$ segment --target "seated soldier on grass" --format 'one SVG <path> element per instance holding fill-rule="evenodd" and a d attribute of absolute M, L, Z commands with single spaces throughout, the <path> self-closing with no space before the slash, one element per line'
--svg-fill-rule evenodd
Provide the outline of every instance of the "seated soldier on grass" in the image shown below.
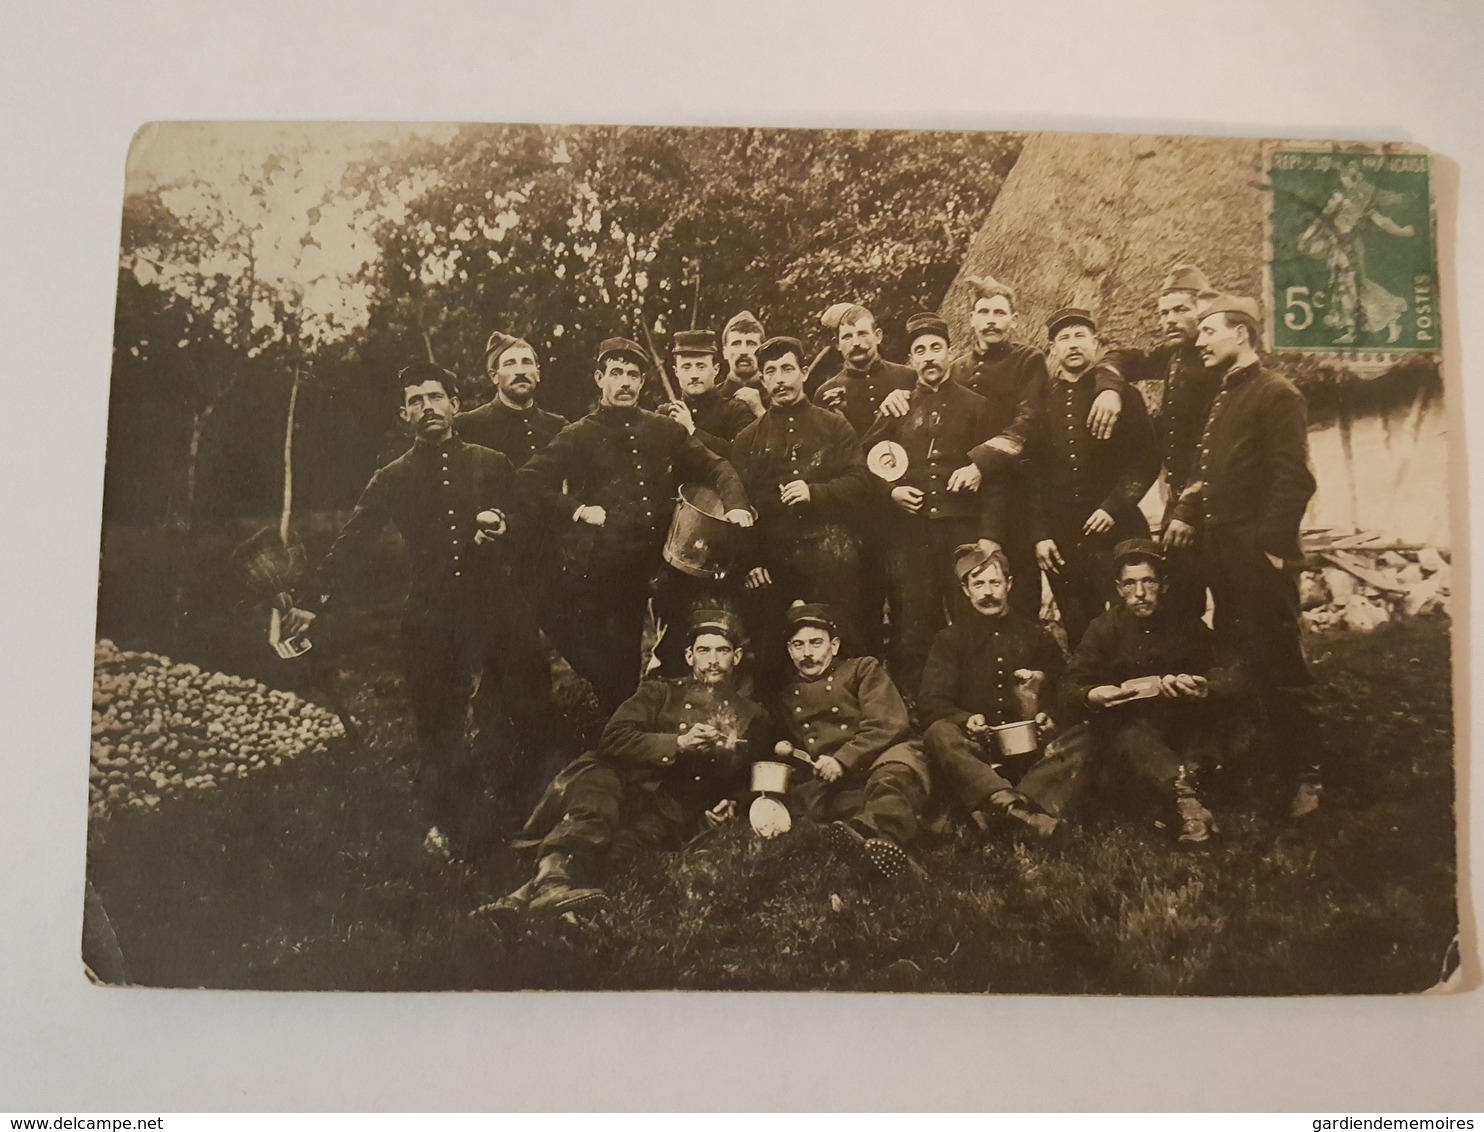
<path fill-rule="evenodd" d="M 603 731 L 598 750 L 582 755 L 556 777 L 522 833 L 539 845 L 534 878 L 487 909 L 495 913 L 557 914 L 607 903 L 602 889 L 577 885 L 574 870 L 584 870 L 590 880 L 598 865 L 642 850 L 680 848 L 702 828 L 706 814 L 721 815 L 747 791 L 749 763 L 767 744 L 766 715 L 759 705 L 739 693 L 733 674 L 741 655 L 741 630 L 734 617 L 714 611 L 701 611 L 691 620 L 685 657 L 692 673 L 685 679 L 646 681 L 617 709 Z"/>
<path fill-rule="evenodd" d="M 1239 693 L 1236 669 L 1219 665 L 1213 632 L 1193 614 L 1163 604 L 1165 562 L 1159 547 L 1150 540 L 1132 539 L 1119 543 L 1113 552 L 1120 603 L 1094 619 L 1073 656 L 1068 669 L 1068 700 L 1090 717 L 1110 760 L 1110 772 L 1146 784 L 1161 796 L 1163 809 L 1179 823 L 1178 843 L 1192 846 L 1207 842 L 1217 827 L 1197 792 L 1199 769 L 1219 758 L 1220 708 Z"/>
<path fill-rule="evenodd" d="M 903 848 L 915 838 L 931 785 L 927 764 L 918 744 L 911 740 L 907 707 L 881 661 L 871 656 L 839 659 L 841 641 L 835 618 L 824 605 L 797 603 L 787 611 L 787 648 L 795 676 L 784 688 L 779 710 L 779 727 L 799 758 L 814 765 L 814 778 L 793 789 L 790 796 L 808 818 L 831 822 L 825 834 L 837 851 L 889 878 L 908 870 L 921 878 L 925 873 Z"/>
<path fill-rule="evenodd" d="M 956 548 L 953 567 L 972 612 L 936 634 L 927 660 L 918 705 L 926 731 L 924 741 L 934 772 L 981 831 L 1006 818 L 1042 838 L 1054 833 L 1082 766 L 1077 744 L 1065 743 L 1054 752 L 1038 741 L 1055 729 L 1045 708 L 1057 703 L 1065 663 L 1057 643 L 1043 628 L 1010 609 L 1009 596 L 1012 583 L 1004 553 L 996 544 L 982 540 Z M 995 726 L 1032 721 L 1037 731 L 1035 748 L 1023 754 L 1004 755 L 996 744 Z"/>

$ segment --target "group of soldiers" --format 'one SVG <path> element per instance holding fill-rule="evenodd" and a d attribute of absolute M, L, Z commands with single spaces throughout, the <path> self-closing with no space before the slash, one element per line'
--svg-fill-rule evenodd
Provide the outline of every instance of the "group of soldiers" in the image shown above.
<path fill-rule="evenodd" d="M 1065 307 L 1047 320 L 1045 349 L 1016 341 L 1016 292 L 993 278 L 971 279 L 970 343 L 957 343 L 940 315 L 920 312 L 905 323 L 907 366 L 881 357 L 882 332 L 868 309 L 842 302 L 823 315 L 842 364 L 834 374 L 795 337 L 770 336 L 748 311 L 729 319 L 722 333 L 680 330 L 670 339 L 674 394 L 653 399 L 657 356 L 623 337 L 604 340 L 596 356 L 597 408 L 572 424 L 536 404 L 542 370 L 528 342 L 495 332 L 483 357 L 495 399 L 462 413 L 455 376 L 428 362 L 401 370 L 401 415 L 414 435 L 410 450 L 375 473 L 310 588 L 286 614 L 286 631 L 301 634 L 329 607 L 388 519 L 407 543 L 411 578 L 402 629 L 403 667 L 421 754 L 419 777 L 434 819 L 428 847 L 464 857 L 489 838 L 536 848 L 533 878 L 499 903 L 503 912 L 563 912 L 604 900 L 600 869 L 641 849 L 682 845 L 700 830 L 735 817 L 754 763 L 774 759 L 794 768 L 789 808 L 826 826 L 827 841 L 870 871 L 922 873 L 909 848 L 923 823 L 957 815 L 976 827 L 1050 836 L 1093 781 L 1141 787 L 1181 844 L 1204 844 L 1216 829 L 1199 787 L 1238 719 L 1265 718 L 1299 818 L 1318 808 L 1321 787 L 1310 674 L 1299 642 L 1299 523 L 1312 492 L 1302 395 L 1259 362 L 1261 316 L 1254 300 L 1216 292 L 1195 266 L 1174 267 L 1155 298 L 1162 339 L 1152 350 L 1106 350 L 1091 311 Z M 706 489 L 731 536 L 728 568 L 699 577 L 673 568 L 662 554 L 682 484 Z M 590 685 L 607 722 L 595 749 L 579 756 L 552 695 L 551 649 Z M 1168 501 L 1156 541 L 1139 505 L 1163 474 Z M 1057 612 L 1060 638 L 1043 625 L 1043 573 Z"/>

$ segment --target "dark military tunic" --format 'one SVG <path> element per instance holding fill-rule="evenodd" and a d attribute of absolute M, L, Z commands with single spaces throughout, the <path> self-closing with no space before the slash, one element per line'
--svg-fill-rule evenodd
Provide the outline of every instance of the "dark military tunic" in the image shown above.
<path fill-rule="evenodd" d="M 1299 535 L 1302 518 L 1316 485 L 1308 460 L 1305 401 L 1293 383 L 1254 364 L 1228 372 L 1210 411 L 1198 456 L 1198 479 L 1186 488 L 1175 508 L 1174 517 L 1197 527 L 1215 608 L 1215 626 L 1229 648 L 1242 658 L 1262 692 L 1274 731 L 1283 736 L 1282 750 L 1300 764 L 1317 763 L 1315 725 L 1308 690 L 1313 681 L 1301 648 L 1296 563 L 1301 554 Z M 1268 554 L 1284 560 L 1285 566 L 1273 567 Z"/>
<path fill-rule="evenodd" d="M 701 440 L 716 454 L 725 458 L 730 456 L 732 443 L 737 435 L 756 419 L 748 405 L 724 394 L 717 388 L 697 397 L 686 397 L 685 402 L 692 414 L 692 419 Z"/>
<path fill-rule="evenodd" d="M 1031 531 L 1034 542 L 1053 539 L 1066 564 L 1048 576 L 1070 647 L 1074 647 L 1089 622 L 1115 597 L 1111 549 L 1124 538 L 1148 537 L 1149 529 L 1138 504 L 1159 475 L 1159 456 L 1143 399 L 1132 387 L 1124 397 L 1122 412 L 1109 439 L 1095 440 L 1086 422 L 1097 391 L 1095 372 L 1099 362 L 1074 381 L 1052 380 L 1047 394 L 1047 413 L 1034 439 L 1029 457 L 1032 482 Z M 1111 532 L 1084 536 L 1081 529 L 1090 515 L 1101 508 L 1115 520 Z"/>
<path fill-rule="evenodd" d="M 1176 347 L 1165 343 L 1149 351 L 1123 350 L 1117 352 L 1117 360 L 1130 379 L 1150 386 L 1151 413 L 1173 504 L 1194 473 L 1197 453 L 1211 405 L 1220 388 L 1220 373 L 1206 367 L 1197 348 L 1192 343 Z"/>
<path fill-rule="evenodd" d="M 516 468 L 523 466 L 535 452 L 543 448 L 568 422 L 565 417 L 534 406 L 524 410 L 515 408 L 496 398 L 488 404 L 457 415 L 454 421 L 455 429 L 463 440 L 503 453 Z"/>
<path fill-rule="evenodd" d="M 820 385 L 813 396 L 816 404 L 825 405 L 830 390 L 839 389 L 844 391 L 844 398 L 837 411 L 843 415 L 858 435 L 864 435 L 876 419 L 881 402 L 893 391 L 899 389 L 912 389 L 916 383 L 916 373 L 909 367 L 879 357 L 865 372 L 846 367 Z"/>
<path fill-rule="evenodd" d="M 322 586 L 331 596 L 354 567 L 361 565 L 388 520 L 401 532 L 409 560 L 409 587 L 402 629 L 403 670 L 421 752 L 420 786 L 429 796 L 435 821 L 460 855 L 529 803 L 532 780 L 542 775 L 545 749 L 552 732 L 552 705 L 548 662 L 523 594 L 511 582 L 511 545 L 528 519 L 517 492 L 516 473 L 505 455 L 453 438 L 437 445 L 421 441 L 374 475 L 319 570 Z M 508 533 L 476 546 L 475 515 L 488 508 L 505 513 Z M 470 742 L 465 723 L 472 709 L 478 742 Z"/>

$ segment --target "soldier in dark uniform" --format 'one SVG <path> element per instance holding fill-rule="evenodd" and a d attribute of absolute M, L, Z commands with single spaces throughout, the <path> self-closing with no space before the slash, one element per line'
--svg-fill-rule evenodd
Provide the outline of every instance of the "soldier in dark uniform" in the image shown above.
<path fill-rule="evenodd" d="M 754 421 L 754 414 L 747 403 L 725 394 L 717 387 L 720 372 L 716 339 L 709 330 L 676 331 L 672 344 L 674 372 L 682 401 L 662 406 L 660 411 L 672 416 L 684 424 L 716 454 L 725 458 L 730 456 L 732 442 L 740 431 Z"/>
<path fill-rule="evenodd" d="M 724 395 L 735 399 L 747 406 L 755 418 L 761 416 L 765 409 L 764 398 L 756 355 L 756 351 L 765 337 L 764 327 L 751 312 L 744 310 L 729 319 L 722 332 L 722 356 L 727 368 L 727 376 L 722 389 Z"/>
<path fill-rule="evenodd" d="M 1208 412 L 1220 387 L 1220 376 L 1205 366 L 1195 342 L 1202 303 L 1214 295 L 1206 275 L 1194 265 L 1176 265 L 1165 278 L 1157 302 L 1162 341 L 1150 351 L 1118 350 L 1116 359 L 1128 379 L 1139 383 L 1150 405 L 1164 470 L 1167 500 L 1161 528 L 1167 528 L 1176 502 L 1192 477 Z M 1165 541 L 1163 604 L 1199 618 L 1205 614 L 1207 583 L 1198 553 L 1177 549 Z"/>
<path fill-rule="evenodd" d="M 748 561 L 748 621 L 760 650 L 759 681 L 764 692 L 776 690 L 784 675 L 783 614 L 792 601 L 829 602 L 842 612 L 847 642 L 859 648 L 860 561 L 854 531 L 873 490 L 856 433 L 841 416 L 809 403 L 803 396 L 804 347 L 796 338 L 774 337 L 759 347 L 758 356 L 770 405 L 768 412 L 737 435 L 730 458 L 758 514 Z"/>
<path fill-rule="evenodd" d="M 410 581 L 402 624 L 403 669 L 420 748 L 419 784 L 429 801 L 434 827 L 429 831 L 428 846 L 463 857 L 501 823 L 484 810 L 492 794 L 497 814 L 511 816 L 529 803 L 527 778 L 549 729 L 552 712 L 549 666 L 525 598 L 512 582 L 508 540 L 528 519 L 517 492 L 516 473 L 504 455 L 457 439 L 452 428 L 458 405 L 455 377 L 428 362 L 401 370 L 403 419 L 413 427 L 413 447 L 374 475 L 319 569 L 319 606 L 327 609 L 388 522 L 395 524 L 407 548 Z M 284 629 L 291 635 L 307 629 L 315 614 L 299 608 L 290 611 Z"/>
<path fill-rule="evenodd" d="M 988 831 L 996 822 L 1011 821 L 1043 838 L 1058 828 L 1060 813 L 1080 764 L 1049 752 L 1002 759 L 993 745 L 992 727 L 1033 719 L 1044 733 L 1053 726 L 1049 710 L 1057 704 L 1065 662 L 1057 642 L 1035 621 L 1013 612 L 1009 599 L 1013 581 L 1003 552 L 991 543 L 973 543 L 955 549 L 952 565 L 971 611 L 935 635 L 924 672 L 918 708 L 925 731 L 923 740 L 936 777 L 979 828 Z"/>
<path fill-rule="evenodd" d="M 862 438 L 876 422 L 882 401 L 895 390 L 910 391 L 916 383 L 916 374 L 910 367 L 886 360 L 879 354 L 882 335 L 871 312 L 861 306 L 837 304 L 826 312 L 826 325 L 834 330 L 837 349 L 845 361 L 842 369 L 822 382 L 812 395 L 815 403 L 842 415 Z M 887 599 L 889 546 L 885 534 L 869 509 L 856 529 L 861 558 L 861 648 L 876 655 L 883 655 L 883 610 Z"/>
<path fill-rule="evenodd" d="M 542 377 L 533 348 L 523 340 L 495 330 L 486 342 L 485 369 L 496 388 L 495 398 L 485 405 L 455 415 L 454 427 L 461 439 L 504 454 L 517 470 L 569 423 L 565 417 L 542 409 L 534 398 Z M 552 580 L 556 572 L 556 556 L 550 529 L 534 523 L 517 533 L 512 550 L 515 575 L 542 627 L 550 626 L 554 620 Z"/>
<path fill-rule="evenodd" d="M 502 453 L 517 468 L 523 466 L 535 452 L 543 448 L 568 422 L 564 416 L 541 409 L 534 399 L 542 377 L 532 347 L 524 340 L 496 331 L 488 339 L 485 356 L 485 370 L 497 389 L 495 398 L 485 405 L 457 414 L 453 423 L 461 439 Z"/>
<path fill-rule="evenodd" d="M 911 740 L 907 707 L 882 663 L 874 657 L 840 658 L 840 636 L 833 616 L 824 605 L 798 603 L 789 609 L 787 649 L 795 674 L 783 691 L 778 708 L 778 728 L 795 752 L 813 765 L 814 777 L 791 790 L 789 799 L 813 820 L 832 822 L 826 834 L 836 849 L 888 876 L 922 869 L 907 856 L 904 847 L 913 841 L 932 786 L 928 767 L 919 745 Z"/>
<path fill-rule="evenodd" d="M 749 789 L 748 770 L 753 757 L 766 750 L 769 738 L 766 712 L 737 689 L 734 670 L 741 657 L 740 632 L 735 620 L 718 611 L 699 612 L 686 632 L 689 677 L 672 680 L 647 680 L 615 711 L 603 731 L 598 750 L 583 755 L 560 773 L 522 832 L 538 846 L 538 863 L 534 878 L 489 909 L 496 913 L 556 914 L 606 903 L 606 894 L 598 887 L 581 887 L 573 881 L 593 880 L 597 865 L 641 851 L 678 848 L 701 829 L 706 814 L 719 818 Z"/>
<path fill-rule="evenodd" d="M 1178 500 L 1166 535 L 1177 550 L 1199 545 L 1211 585 L 1216 628 L 1252 675 L 1282 755 L 1298 781 L 1291 811 L 1299 817 L 1318 808 L 1321 791 L 1319 738 L 1313 713 L 1313 680 L 1301 646 L 1297 581 L 1300 523 L 1316 485 L 1309 463 L 1304 397 L 1289 380 L 1263 370 L 1256 353 L 1261 315 L 1253 299 L 1217 295 L 1203 309 L 1197 340 L 1205 365 L 1222 375 L 1222 384 L 1204 428 L 1194 479 Z"/>
<path fill-rule="evenodd" d="M 591 683 L 601 707 L 610 711 L 631 694 L 640 676 L 640 651 L 646 607 L 666 569 L 660 555 L 681 483 L 702 483 L 718 493 L 728 521 L 744 527 L 753 523 L 741 484 L 731 466 L 690 435 L 680 423 L 637 406 L 649 360 L 639 345 L 624 339 L 607 339 L 600 346 L 595 380 L 601 392 L 599 408 L 565 428 L 518 472 L 545 519 L 555 527 L 561 567 L 558 589 L 561 610 L 556 645 L 574 669 Z"/>
<path fill-rule="evenodd" d="M 899 478 L 878 484 L 878 507 L 889 541 L 888 572 L 893 636 L 893 676 L 915 696 L 933 635 L 950 620 L 950 609 L 964 610 L 963 596 L 951 571 L 952 552 L 958 545 L 984 538 L 1002 540 L 1005 510 L 1002 479 L 984 484 L 982 466 L 993 462 L 984 441 L 991 436 L 988 402 L 948 378 L 949 330 L 937 314 L 915 314 L 907 323 L 908 350 L 917 378 L 906 417 L 879 417 L 862 442 L 868 456 L 876 445 L 893 441 L 905 451 L 907 469 Z"/>
<path fill-rule="evenodd" d="M 1198 793 L 1200 770 L 1220 760 L 1219 736 L 1227 722 L 1220 713 L 1236 696 L 1240 687 L 1235 667 L 1219 661 L 1213 633 L 1196 615 L 1164 605 L 1163 554 L 1150 539 L 1120 542 L 1113 553 L 1120 601 L 1092 622 L 1068 665 L 1067 704 L 1093 723 L 1114 775 L 1142 785 L 1159 798 L 1163 811 L 1174 820 L 1180 845 L 1207 843 L 1216 826 Z M 1158 681 L 1158 696 L 1137 699 L 1125 681 L 1152 677 Z"/>
<path fill-rule="evenodd" d="M 1030 445 L 1031 521 L 1038 563 L 1047 572 L 1070 649 L 1075 647 L 1089 623 L 1114 596 L 1111 548 L 1125 538 L 1148 537 L 1150 531 L 1138 505 L 1159 474 L 1159 456 L 1142 397 L 1130 389 L 1112 433 L 1106 440 L 1097 440 L 1086 423 L 1095 396 L 1102 349 L 1091 314 L 1084 309 L 1066 308 L 1054 313 L 1048 323 L 1053 366 L 1046 411 Z"/>

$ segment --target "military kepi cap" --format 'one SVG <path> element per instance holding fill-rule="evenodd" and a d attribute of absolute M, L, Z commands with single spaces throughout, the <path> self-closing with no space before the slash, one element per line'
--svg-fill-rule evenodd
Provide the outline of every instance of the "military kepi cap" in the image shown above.
<path fill-rule="evenodd" d="M 1164 279 L 1161 289 L 1161 295 L 1173 292 L 1191 292 L 1198 295 L 1211 290 L 1208 278 L 1198 267 L 1188 264 L 1178 264 L 1173 267 Z"/>
<path fill-rule="evenodd" d="M 919 312 L 909 317 L 906 324 L 906 340 L 909 347 L 918 337 L 929 335 L 940 337 L 946 341 L 951 340 L 947 323 L 937 314 L 930 312 Z"/>
<path fill-rule="evenodd" d="M 1158 569 L 1163 569 L 1165 560 L 1159 545 L 1147 538 L 1134 538 L 1121 541 L 1114 546 L 1113 557 L 1115 570 L 1121 569 L 1126 563 L 1142 561 L 1151 563 Z"/>
<path fill-rule="evenodd" d="M 779 358 L 786 353 L 793 352 L 801 367 L 805 361 L 805 351 L 800 339 L 788 336 L 774 336 L 763 342 L 757 350 L 757 360 L 760 367 L 768 361 Z"/>
<path fill-rule="evenodd" d="M 720 351 L 714 333 L 708 330 L 686 330 L 675 332 L 672 339 L 672 353 L 676 355 L 718 355 Z"/>
<path fill-rule="evenodd" d="M 822 629 L 833 636 L 838 633 L 837 625 L 827 606 L 817 603 L 805 603 L 801 601 L 795 601 L 786 612 L 786 620 L 790 635 L 802 628 L 813 627 Z"/>
<path fill-rule="evenodd" d="M 981 539 L 976 542 L 961 544 L 955 549 L 953 567 L 955 575 L 961 582 L 971 574 L 992 561 L 998 560 L 1008 575 L 1008 566 L 1002 549 L 999 545 L 988 539 Z"/>
<path fill-rule="evenodd" d="M 688 624 L 686 641 L 692 643 L 701 636 L 707 634 L 720 635 L 735 647 L 741 646 L 743 634 L 740 623 L 736 617 L 722 610 L 707 609 L 693 611 Z"/>
<path fill-rule="evenodd" d="M 598 349 L 597 362 L 600 368 L 607 357 L 622 357 L 635 363 L 643 369 L 649 366 L 651 360 L 643 348 L 631 340 L 619 337 L 602 340 Z"/>
<path fill-rule="evenodd" d="M 508 350 L 516 346 L 523 346 L 530 350 L 530 344 L 522 339 L 497 330 L 492 333 L 487 340 L 484 357 L 486 365 L 493 363 L 497 364 L 501 356 Z"/>
<path fill-rule="evenodd" d="M 1091 313 L 1087 309 L 1075 307 L 1064 307 L 1053 313 L 1047 321 L 1047 331 L 1048 339 L 1054 339 L 1061 328 L 1073 324 L 1084 324 L 1096 333 L 1097 328 L 1096 323 Z"/>
<path fill-rule="evenodd" d="M 1261 324 L 1261 311 L 1255 299 L 1228 294 L 1218 294 L 1203 302 L 1199 312 L 1202 319 L 1216 313 L 1221 313 L 1235 315 L 1247 320 L 1256 326 Z"/>

